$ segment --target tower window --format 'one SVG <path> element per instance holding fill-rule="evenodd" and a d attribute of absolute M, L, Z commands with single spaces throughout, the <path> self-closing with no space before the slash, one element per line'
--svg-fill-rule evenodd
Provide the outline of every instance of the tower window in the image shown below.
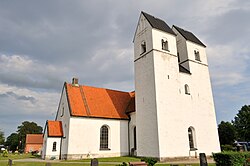
<path fill-rule="evenodd" d="M 196 146 L 195 137 L 195 129 L 193 127 L 189 127 L 188 130 L 188 134 L 189 142 L 190 150 L 197 150 Z"/>
<path fill-rule="evenodd" d="M 202 61 L 200 59 L 200 55 L 198 50 L 194 50 L 195 60 L 200 61 Z"/>
<path fill-rule="evenodd" d="M 133 131 L 134 139 L 134 149 L 136 150 L 137 149 L 136 136 L 136 128 L 135 126 Z"/>
<path fill-rule="evenodd" d="M 186 83 L 184 87 L 185 89 L 185 94 L 190 95 L 190 90 L 188 85 Z"/>
<path fill-rule="evenodd" d="M 53 142 L 53 144 L 52 151 L 56 151 L 56 142 Z"/>
<path fill-rule="evenodd" d="M 146 43 L 147 42 L 143 41 L 141 43 L 141 54 L 145 53 L 146 51 Z"/>
<path fill-rule="evenodd" d="M 169 50 L 168 45 L 168 41 L 165 39 L 166 40 L 162 39 L 162 50 L 170 51 Z"/>
<path fill-rule="evenodd" d="M 108 146 L 109 140 L 108 142 L 109 138 L 109 130 L 107 126 L 105 125 L 101 127 L 100 132 L 100 150 L 110 150 Z"/>

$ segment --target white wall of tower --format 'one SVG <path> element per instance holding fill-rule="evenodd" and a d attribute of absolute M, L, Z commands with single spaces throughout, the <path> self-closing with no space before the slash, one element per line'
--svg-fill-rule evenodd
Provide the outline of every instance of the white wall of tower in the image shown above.
<path fill-rule="evenodd" d="M 159 157 L 159 145 L 157 120 L 156 105 L 155 83 L 154 66 L 153 55 L 153 51 L 152 28 L 143 15 L 141 15 L 139 21 L 136 32 L 134 42 L 135 77 L 135 89 L 136 97 L 135 95 L 136 103 L 136 118 L 137 140 L 138 144 L 137 145 L 137 156 L 146 156 Z M 142 40 L 146 42 L 146 52 L 143 54 L 141 54 L 141 44 Z"/>
<path fill-rule="evenodd" d="M 195 153 L 190 151 L 188 133 L 188 128 L 192 126 L 195 130 L 195 143 L 198 150 L 195 152 L 204 152 L 210 156 L 212 152 L 220 151 L 215 112 L 206 55 L 205 47 L 186 40 L 183 36 L 179 35 L 175 36 L 152 28 L 148 23 L 143 25 L 149 25 L 141 29 L 138 27 L 134 40 L 135 48 L 135 78 L 136 100 L 136 115 L 138 147 L 137 154 L 140 156 L 148 156 L 162 158 L 195 155 Z M 179 71 L 177 52 L 179 52 L 180 62 L 186 61 L 183 66 L 190 70 L 191 74 L 181 73 Z M 153 48 L 149 48 L 146 53 L 140 55 L 140 44 L 143 39 Z M 169 44 L 169 51 L 162 50 L 161 39 L 167 39 Z M 200 54 L 200 61 L 195 60 L 194 50 L 198 50 Z M 190 94 L 185 94 L 184 84 L 189 85 Z M 140 20 L 145 16 L 141 15 Z"/>

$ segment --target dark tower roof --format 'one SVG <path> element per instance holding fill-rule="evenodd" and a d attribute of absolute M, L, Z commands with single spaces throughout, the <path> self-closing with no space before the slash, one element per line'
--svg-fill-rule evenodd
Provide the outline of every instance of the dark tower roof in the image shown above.
<path fill-rule="evenodd" d="M 145 17 L 153 28 L 166 32 L 171 34 L 176 35 L 168 25 L 162 20 L 146 13 L 145 12 L 141 12 Z"/>
<path fill-rule="evenodd" d="M 186 40 L 191 41 L 202 46 L 206 47 L 206 45 L 205 45 L 191 32 L 185 30 L 174 25 L 173 26 Z"/>
<path fill-rule="evenodd" d="M 179 72 L 186 73 L 187 74 L 191 74 L 190 71 L 181 65 L 179 63 Z"/>

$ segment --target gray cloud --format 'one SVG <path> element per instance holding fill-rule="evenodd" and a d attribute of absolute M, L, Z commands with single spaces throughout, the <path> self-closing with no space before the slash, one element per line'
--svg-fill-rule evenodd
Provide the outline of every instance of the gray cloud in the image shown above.
<path fill-rule="evenodd" d="M 36 99 L 35 98 L 31 96 L 18 95 L 15 93 L 10 91 L 3 94 L 0 94 L 0 97 L 13 97 L 17 100 L 21 100 L 28 101 L 34 104 L 36 101 Z"/>
<path fill-rule="evenodd" d="M 199 1 L 195 0 L 188 2 L 180 1 L 160 0 L 156 2 L 151 0 L 137 1 L 132 0 L 126 1 L 83 1 L 79 0 L 73 1 L 44 1 L 34 2 L 30 0 L 0 1 L 0 103 L 1 107 L 0 116 L 0 126 L 4 126 L 4 131 L 13 131 L 13 120 L 17 124 L 22 122 L 18 119 L 19 116 L 23 120 L 33 120 L 41 123 L 54 118 L 52 114 L 56 112 L 58 101 L 60 97 L 61 89 L 64 81 L 70 82 L 73 76 L 78 76 L 81 84 L 118 89 L 121 90 L 130 91 L 134 89 L 133 59 L 133 37 L 139 15 L 142 10 L 163 19 L 170 25 L 175 24 L 193 32 L 208 46 L 207 51 L 213 86 L 218 120 L 231 120 L 242 103 L 247 104 L 249 91 L 248 85 L 250 81 L 248 72 L 250 69 L 248 65 L 249 57 L 249 23 L 248 19 L 250 8 L 250 2 L 242 0 Z M 3 118 L 9 118 L 12 122 L 4 121 Z"/>

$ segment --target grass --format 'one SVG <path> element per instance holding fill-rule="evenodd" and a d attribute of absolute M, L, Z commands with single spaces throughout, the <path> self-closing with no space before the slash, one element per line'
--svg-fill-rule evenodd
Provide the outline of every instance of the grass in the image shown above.
<path fill-rule="evenodd" d="M 8 154 L 8 157 L 3 157 L 0 153 L 0 166 L 7 166 L 8 161 L 6 160 L 10 159 L 14 160 L 13 166 L 44 166 L 46 165 L 46 161 L 29 161 L 31 162 L 25 161 L 15 161 L 15 160 L 20 159 L 26 159 L 33 158 L 37 158 L 37 156 L 33 156 L 30 154 Z M 98 158 L 99 164 L 101 166 L 113 166 L 118 165 L 117 163 L 127 162 L 136 161 L 140 161 L 140 159 L 135 157 L 112 157 L 108 158 Z M 51 162 L 51 166 L 89 166 L 90 164 L 91 159 L 83 159 L 81 160 L 77 160 L 57 161 L 49 161 Z M 162 163 L 157 163 L 156 166 L 170 166 L 170 164 Z M 192 166 L 199 166 L 199 164 L 189 164 Z M 115 162 L 112 164 L 108 164 L 104 162 Z M 184 166 L 187 164 L 179 164 L 179 166 Z M 209 166 L 215 166 L 215 164 L 209 164 Z"/>
<path fill-rule="evenodd" d="M 0 160 L 16 159 L 20 159 L 31 158 L 36 158 L 40 156 L 34 156 L 28 153 L 29 154 L 8 154 L 8 157 L 3 157 L 1 153 L 0 154 Z"/>
<path fill-rule="evenodd" d="M 98 161 L 101 162 L 130 162 L 137 161 L 141 161 L 140 158 L 132 157 L 124 156 L 126 157 L 116 157 L 102 158 L 98 158 Z M 84 159 L 80 160 L 68 160 L 65 162 L 89 162 L 92 160 L 90 159 Z"/>
<path fill-rule="evenodd" d="M 45 166 L 46 163 L 44 162 L 14 162 L 13 166 Z M 51 166 L 88 166 L 91 164 L 87 163 L 65 163 L 59 162 L 61 163 L 51 163 Z M 114 166 L 117 164 L 101 164 L 103 163 L 99 164 L 101 166 Z M 156 166 L 170 166 L 170 164 L 161 164 L 157 163 Z M 7 162 L 0 162 L 0 166 L 7 166 Z M 199 166 L 199 164 L 189 164 L 192 166 Z M 215 166 L 215 164 L 207 164 L 210 166 Z M 179 164 L 181 165 L 177 165 L 180 166 L 185 166 L 185 164 Z"/>

